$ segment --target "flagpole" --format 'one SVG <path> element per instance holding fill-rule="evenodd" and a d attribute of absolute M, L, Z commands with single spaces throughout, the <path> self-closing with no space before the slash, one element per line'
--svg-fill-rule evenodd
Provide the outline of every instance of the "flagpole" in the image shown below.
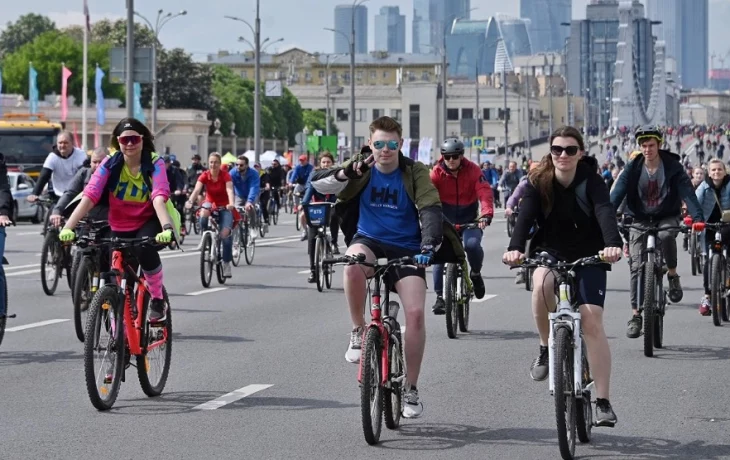
<path fill-rule="evenodd" d="M 88 37 L 89 33 L 87 25 L 88 21 L 83 28 L 84 33 L 83 36 L 83 69 L 82 104 L 82 138 L 81 140 L 82 144 L 81 148 L 86 150 L 87 146 L 87 133 L 88 129 L 87 120 L 88 94 Z"/>

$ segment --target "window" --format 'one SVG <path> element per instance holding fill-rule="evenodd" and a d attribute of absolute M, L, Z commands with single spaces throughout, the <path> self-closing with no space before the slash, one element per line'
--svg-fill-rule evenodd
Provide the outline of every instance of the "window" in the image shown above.
<path fill-rule="evenodd" d="M 320 79 L 324 79 L 325 77 L 325 72 L 324 70 L 320 70 L 319 73 L 319 77 Z"/>
<path fill-rule="evenodd" d="M 370 73 L 370 79 L 374 79 L 373 80 L 377 79 L 377 71 L 373 70 L 371 70 Z"/>
<path fill-rule="evenodd" d="M 491 109 L 487 108 L 484 108 L 483 110 L 483 114 L 482 118 L 485 120 L 490 120 L 491 118 Z"/>
<path fill-rule="evenodd" d="M 372 119 L 374 120 L 379 118 L 385 115 L 385 110 L 383 109 L 373 109 L 372 114 Z"/>
<path fill-rule="evenodd" d="M 274 79 L 275 77 L 274 72 L 272 71 L 268 71 L 266 74 L 266 78 L 269 79 Z"/>
<path fill-rule="evenodd" d="M 349 118 L 348 115 L 348 109 L 336 109 L 336 118 L 338 122 L 347 122 Z"/>
<path fill-rule="evenodd" d="M 430 71 L 423 71 L 422 74 L 421 79 L 424 81 L 430 81 L 431 77 L 431 75 Z"/>
<path fill-rule="evenodd" d="M 361 122 L 363 121 L 367 121 L 367 110 L 365 109 L 356 109 L 355 112 L 355 121 Z"/>
<path fill-rule="evenodd" d="M 356 149 L 360 149 L 365 143 L 365 138 L 362 136 L 356 136 L 355 139 L 354 146 L 352 146 Z"/>
<path fill-rule="evenodd" d="M 462 119 L 473 119 L 474 117 L 474 110 L 470 108 L 463 108 L 462 111 Z"/>
<path fill-rule="evenodd" d="M 416 104 L 409 105 L 409 120 L 410 122 L 409 137 L 413 139 L 420 139 L 420 105 Z"/>
<path fill-rule="evenodd" d="M 247 73 L 247 71 L 246 70 L 242 70 L 240 73 L 241 78 L 246 79 L 248 78 Z"/>
<path fill-rule="evenodd" d="M 447 120 L 450 121 L 458 121 L 459 119 L 459 109 L 455 108 L 451 109 L 447 109 Z"/>
<path fill-rule="evenodd" d="M 363 78 L 364 72 L 362 71 L 357 71 L 356 74 L 356 81 L 361 82 Z"/>
<path fill-rule="evenodd" d="M 306 72 L 305 73 L 305 81 L 310 82 L 312 79 L 312 73 L 308 71 Z"/>
<path fill-rule="evenodd" d="M 390 113 L 391 118 L 396 119 L 394 120 L 400 121 L 402 116 L 402 110 L 400 109 L 392 109 L 391 108 Z"/>
<path fill-rule="evenodd" d="M 384 80 L 389 78 L 389 72 L 387 71 L 383 71 L 383 78 Z"/>
<path fill-rule="evenodd" d="M 331 74 L 331 79 L 336 81 L 337 79 L 337 71 L 332 71 Z"/>
<path fill-rule="evenodd" d="M 350 75 L 349 71 L 345 71 L 342 76 L 343 80 L 346 84 L 349 84 L 350 79 Z"/>

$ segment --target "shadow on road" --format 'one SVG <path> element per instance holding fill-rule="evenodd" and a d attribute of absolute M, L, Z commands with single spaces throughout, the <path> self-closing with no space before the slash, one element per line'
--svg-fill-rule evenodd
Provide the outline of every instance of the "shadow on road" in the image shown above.
<path fill-rule="evenodd" d="M 558 448 L 555 430 L 530 428 L 514 428 L 492 429 L 467 425 L 449 424 L 429 424 L 421 425 L 405 424 L 397 432 L 398 439 L 381 440 L 380 446 L 385 449 L 427 451 L 453 449 L 478 444 L 488 445 L 493 444 L 554 446 L 557 458 Z M 692 458 L 715 459 L 725 458 L 730 452 L 730 445 L 716 444 L 709 444 L 703 441 L 695 441 L 684 444 L 675 440 L 656 438 L 615 436 L 594 432 L 591 444 L 576 446 L 576 453 L 583 458 L 600 457 L 619 458 L 625 456 L 633 458 L 648 458 L 681 459 Z M 589 451 L 593 451 L 594 455 L 590 455 Z"/>
<path fill-rule="evenodd" d="M 220 409 L 246 409 L 287 410 L 303 410 L 326 409 L 340 409 L 360 407 L 359 404 L 346 404 L 338 401 L 303 398 L 275 397 L 248 397 L 223 407 Z"/>
<path fill-rule="evenodd" d="M 173 332 L 173 341 L 180 341 L 184 342 L 188 341 L 205 342 L 235 343 L 253 342 L 253 340 L 238 336 L 203 335 L 190 335 Z"/>
<path fill-rule="evenodd" d="M 656 350 L 654 356 L 659 359 L 678 360 L 725 360 L 730 359 L 730 348 L 726 347 L 702 346 L 681 346 L 667 346 L 660 350 Z"/>
<path fill-rule="evenodd" d="M 539 335 L 535 332 L 531 331 L 501 330 L 493 330 L 491 331 L 471 331 L 468 333 L 457 335 L 458 339 L 463 339 L 467 340 L 471 339 L 492 340 L 531 340 L 538 339 Z"/>
<path fill-rule="evenodd" d="M 40 364 L 61 362 L 68 361 L 72 361 L 76 363 L 83 362 L 83 354 L 75 351 L 38 351 L 16 352 L 10 352 L 2 351 L 0 354 L 0 367 L 8 365 Z"/>
<path fill-rule="evenodd" d="M 173 311 L 176 313 L 219 313 L 224 312 L 221 310 L 213 310 L 195 309 L 181 308 L 177 307 L 173 307 Z M 187 297 L 189 297 L 184 295 L 180 294 L 167 294 L 171 296 Z"/>

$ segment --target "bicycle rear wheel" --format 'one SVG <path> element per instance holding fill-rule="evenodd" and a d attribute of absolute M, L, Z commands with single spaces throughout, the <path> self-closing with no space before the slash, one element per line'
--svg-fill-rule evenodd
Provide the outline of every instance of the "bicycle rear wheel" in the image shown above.
<path fill-rule="evenodd" d="M 93 295 L 92 291 L 94 274 L 95 269 L 94 264 L 90 258 L 84 257 L 80 263 L 74 276 L 73 300 L 74 316 L 74 325 L 77 338 L 84 343 L 85 335 L 84 326 L 86 325 L 89 310 Z"/>
<path fill-rule="evenodd" d="M 241 259 L 241 254 L 244 250 L 245 245 L 244 228 L 242 224 L 239 224 L 233 232 L 233 241 L 232 245 L 233 249 L 232 265 L 238 267 Z"/>
<path fill-rule="evenodd" d="M 49 296 L 52 296 L 57 288 L 62 268 L 61 258 L 62 258 L 61 252 L 62 248 L 56 232 L 48 232 L 45 237 L 42 247 L 40 264 L 41 266 L 41 282 L 44 293 Z"/>
<path fill-rule="evenodd" d="M 323 267 L 325 287 L 328 289 L 331 289 L 334 270 L 334 268 L 331 264 L 327 267 Z M 333 258 L 332 247 L 331 243 L 328 240 L 326 245 L 325 243 L 325 255 L 327 259 Z"/>
<path fill-rule="evenodd" d="M 699 258 L 697 252 L 697 235 L 693 230 L 690 237 L 689 247 L 691 262 L 691 270 L 693 277 L 700 273 L 698 265 L 699 263 Z"/>
<path fill-rule="evenodd" d="M 647 357 L 653 357 L 653 340 L 654 330 L 656 294 L 655 285 L 656 279 L 655 275 L 656 267 L 652 256 L 650 255 L 647 259 L 643 272 L 644 280 L 643 317 L 644 335 L 644 355 Z"/>
<path fill-rule="evenodd" d="M 724 281 L 722 278 L 722 259 L 720 254 L 712 254 L 711 257 L 710 269 L 711 295 L 711 307 L 713 324 L 716 326 L 722 326 L 722 302 L 724 287 Z"/>
<path fill-rule="evenodd" d="M 146 395 L 152 397 L 160 395 L 164 389 L 169 373 L 172 348 L 172 331 L 171 308 L 167 291 L 163 287 L 163 297 L 166 309 L 166 320 L 162 323 L 151 326 L 149 322 L 149 298 L 146 298 L 147 304 L 145 308 L 146 314 L 142 339 L 142 348 L 148 350 L 141 355 L 136 355 L 137 373 L 141 388 Z"/>
<path fill-rule="evenodd" d="M 554 348 L 555 356 L 553 374 L 557 431 L 560 451 L 563 459 L 573 459 L 575 450 L 576 428 L 576 408 L 573 384 L 573 351 L 571 335 L 572 331 L 566 327 L 559 327 L 555 332 Z"/>
<path fill-rule="evenodd" d="M 447 336 L 452 339 L 456 338 L 458 327 L 458 305 L 459 299 L 457 298 L 458 294 L 456 281 L 457 273 L 457 265 L 450 263 L 446 264 L 445 273 L 444 300 L 445 304 Z"/>
<path fill-rule="evenodd" d="M 364 348 L 360 363 L 361 369 L 361 415 L 363 431 L 366 442 L 371 445 L 378 443 L 382 427 L 383 396 L 381 383 L 382 355 L 381 351 L 382 342 L 378 328 L 372 327 L 367 330 L 366 338 L 363 344 Z"/>
<path fill-rule="evenodd" d="M 92 405 L 100 411 L 110 409 L 113 405 L 117 398 L 124 370 L 126 347 L 122 311 L 116 285 L 106 285 L 97 292 L 90 307 L 84 343 L 84 366 L 87 391 Z"/>
<path fill-rule="evenodd" d="M 466 278 L 462 276 L 460 280 L 460 290 L 461 294 L 458 305 L 458 316 L 459 330 L 462 332 L 468 332 L 469 324 L 470 305 L 471 297 L 471 292 L 469 292 Z"/>
<path fill-rule="evenodd" d="M 244 244 L 243 248 L 244 252 L 244 255 L 247 265 L 251 265 L 254 259 L 255 249 L 255 239 L 249 234 L 251 230 L 246 230 L 243 238 Z"/>
<path fill-rule="evenodd" d="M 203 237 L 203 242 L 200 254 L 200 274 L 203 287 L 209 287 L 211 283 L 213 267 L 212 252 L 212 236 L 207 232 Z"/>
<path fill-rule="evenodd" d="M 9 311 L 8 294 L 8 288 L 6 279 L 2 274 L 3 278 L 0 282 L 3 282 L 5 285 L 5 294 L 4 298 L 5 304 L 5 310 L 4 314 L 0 315 L 0 346 L 3 340 L 6 327 L 8 311 Z"/>
<path fill-rule="evenodd" d="M 324 252 L 324 245 L 323 238 L 317 236 L 315 246 L 315 261 L 316 285 L 319 292 L 323 292 L 325 274 L 324 272 L 325 268 L 323 264 L 323 261 L 325 257 Z"/>
<path fill-rule="evenodd" d="M 388 381 L 383 393 L 383 408 L 385 424 L 388 429 L 397 429 L 399 425 L 402 411 L 402 406 L 403 386 L 405 377 L 404 372 L 404 362 L 400 326 L 395 322 L 398 329 L 392 332 L 388 347 L 388 351 L 389 367 L 390 371 Z"/>

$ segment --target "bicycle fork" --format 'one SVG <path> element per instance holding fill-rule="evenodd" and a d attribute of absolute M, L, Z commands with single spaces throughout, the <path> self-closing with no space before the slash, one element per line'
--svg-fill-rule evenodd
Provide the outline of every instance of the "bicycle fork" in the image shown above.
<path fill-rule="evenodd" d="M 555 333 L 559 327 L 566 327 L 572 332 L 573 357 L 573 373 L 574 395 L 577 399 L 583 396 L 582 379 L 583 372 L 582 365 L 582 338 L 580 333 L 581 329 L 581 314 L 573 310 L 569 301 L 569 286 L 566 284 L 560 284 L 559 289 L 560 299 L 557 311 L 549 314 L 550 328 L 548 343 L 549 393 L 554 396 L 555 386 L 554 366 L 555 362 Z"/>

